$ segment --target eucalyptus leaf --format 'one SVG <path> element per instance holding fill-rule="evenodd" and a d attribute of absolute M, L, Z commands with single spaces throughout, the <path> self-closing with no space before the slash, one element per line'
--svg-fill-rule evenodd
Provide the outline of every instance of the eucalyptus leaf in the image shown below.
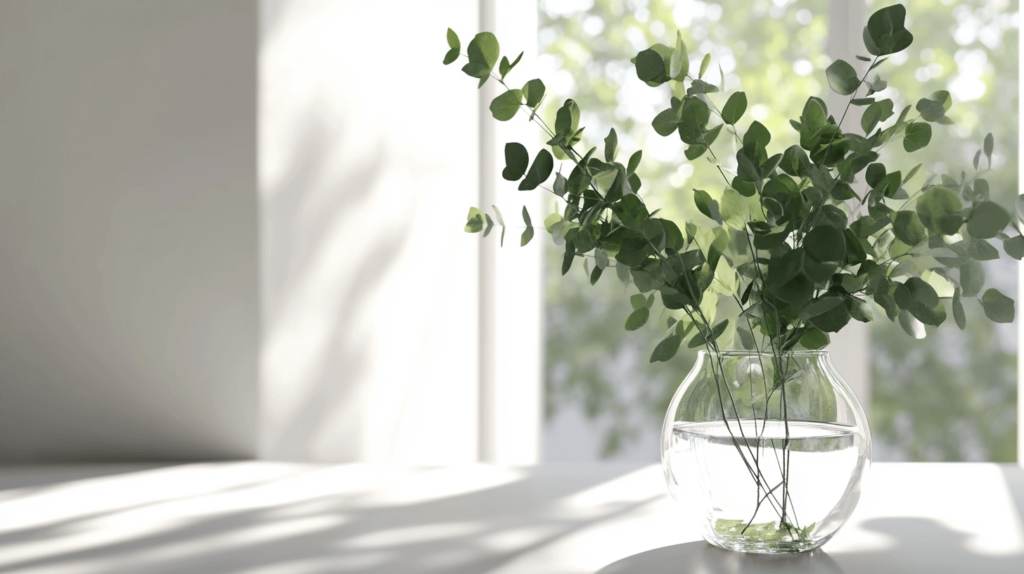
<path fill-rule="evenodd" d="M 677 31 L 677 35 L 675 49 L 670 60 L 670 68 L 669 75 L 673 80 L 682 81 L 688 75 L 689 69 L 689 58 L 687 49 L 682 37 L 681 32 Z"/>
<path fill-rule="evenodd" d="M 526 100 L 526 104 L 529 108 L 534 109 L 541 103 L 545 94 L 545 86 L 540 79 L 532 79 L 527 82 L 522 89 L 522 92 Z"/>
<path fill-rule="evenodd" d="M 522 102 L 522 91 L 518 89 L 513 89 L 505 92 L 493 99 L 489 107 L 493 117 L 500 121 L 507 121 L 513 118 L 516 114 Z"/>
<path fill-rule="evenodd" d="M 988 289 L 983 296 L 981 300 L 984 312 L 989 319 L 997 323 L 1012 323 L 1015 315 L 1015 308 L 1014 301 L 1001 293 L 995 289 Z"/>
<path fill-rule="evenodd" d="M 634 331 L 642 327 L 648 320 L 650 315 L 650 311 L 645 305 L 633 311 L 628 317 L 625 324 L 625 329 L 628 331 Z"/>
<path fill-rule="evenodd" d="M 549 178 L 554 166 L 554 160 L 550 152 L 543 147 L 538 153 L 533 162 L 525 178 L 520 184 L 518 190 L 531 190 L 535 189 Z"/>
<path fill-rule="evenodd" d="M 446 54 L 443 61 L 443 65 L 449 65 L 459 58 L 461 46 L 460 41 L 456 33 L 450 28 L 447 29 L 447 41 L 450 49 Z"/>
<path fill-rule="evenodd" d="M 914 123 L 907 126 L 904 137 L 903 143 L 905 151 L 910 152 L 917 151 L 927 146 L 931 139 L 932 132 L 930 124 Z"/>
<path fill-rule="evenodd" d="M 672 334 L 661 341 L 654 350 L 650 359 L 650 363 L 659 362 L 666 362 L 673 358 L 677 353 L 683 338 L 677 334 Z"/>
<path fill-rule="evenodd" d="M 828 82 L 833 91 L 842 95 L 849 95 L 854 93 L 860 85 L 860 80 L 856 71 L 849 63 L 841 59 L 836 59 L 826 70 L 826 74 Z"/>
<path fill-rule="evenodd" d="M 744 114 L 747 107 L 747 99 L 744 92 L 735 92 L 730 96 L 722 110 L 722 118 L 725 124 L 734 125 Z"/>

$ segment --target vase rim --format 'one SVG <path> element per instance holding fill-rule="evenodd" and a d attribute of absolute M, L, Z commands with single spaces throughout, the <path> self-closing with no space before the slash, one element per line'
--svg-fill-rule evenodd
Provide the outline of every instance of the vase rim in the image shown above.
<path fill-rule="evenodd" d="M 718 354 L 722 356 L 753 356 L 764 355 L 769 356 L 775 354 L 767 350 L 759 352 L 754 350 L 732 349 L 718 351 Z M 781 355 L 788 356 L 821 357 L 830 355 L 828 350 L 814 350 L 799 349 L 783 351 Z M 697 356 L 704 356 L 710 354 L 705 350 L 700 350 Z"/>

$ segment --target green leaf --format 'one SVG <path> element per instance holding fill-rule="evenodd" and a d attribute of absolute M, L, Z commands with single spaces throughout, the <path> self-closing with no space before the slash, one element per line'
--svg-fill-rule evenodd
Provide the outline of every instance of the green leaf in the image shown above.
<path fill-rule="evenodd" d="M 677 353 L 683 337 L 677 334 L 672 334 L 661 341 L 654 350 L 650 359 L 650 363 L 659 362 L 666 362 L 673 358 Z"/>
<path fill-rule="evenodd" d="M 604 154 L 606 162 L 610 162 L 614 161 L 617 151 L 617 147 L 618 141 L 616 132 L 614 128 L 611 128 L 609 134 L 604 140 L 605 146 Z"/>
<path fill-rule="evenodd" d="M 722 224 L 722 219 L 719 210 L 718 202 L 711 198 L 707 192 L 698 189 L 694 189 L 694 201 L 699 211 L 706 216 Z"/>
<path fill-rule="evenodd" d="M 634 311 L 643 307 L 648 307 L 648 297 L 642 294 L 635 294 L 630 297 L 630 303 Z"/>
<path fill-rule="evenodd" d="M 524 180 L 520 184 L 518 190 L 533 190 L 546 181 L 549 177 L 553 169 L 554 163 L 553 157 L 547 149 L 542 148 L 538 153 Z"/>
<path fill-rule="evenodd" d="M 494 223 L 490 216 L 484 213 L 484 217 L 486 221 L 486 227 L 485 225 L 483 236 L 487 237 L 491 231 L 494 225 Z"/>
<path fill-rule="evenodd" d="M 860 85 L 860 80 L 856 71 L 848 62 L 838 59 L 831 64 L 826 70 L 826 74 L 828 82 L 833 91 L 842 95 L 849 95 L 854 93 Z"/>
<path fill-rule="evenodd" d="M 443 65 L 448 65 L 455 61 L 459 57 L 461 46 L 460 40 L 455 32 L 450 28 L 447 29 L 447 41 L 450 49 L 446 54 L 443 61 Z"/>
<path fill-rule="evenodd" d="M 506 166 L 502 172 L 502 176 L 505 180 L 512 181 L 516 181 L 524 175 L 529 164 L 529 157 L 526 148 L 521 144 L 514 142 L 510 142 L 505 144 L 504 153 Z"/>
<path fill-rule="evenodd" d="M 763 124 L 755 120 L 749 127 L 743 137 L 743 144 L 746 145 L 752 142 L 759 148 L 766 148 L 771 140 L 771 134 Z"/>
<path fill-rule="evenodd" d="M 518 64 L 522 57 L 524 53 L 522 51 L 516 58 L 513 62 L 509 63 L 507 57 L 502 57 L 501 61 L 499 64 L 499 73 L 502 80 L 504 80 L 507 74 Z"/>
<path fill-rule="evenodd" d="M 921 114 L 922 119 L 929 122 L 935 122 L 945 115 L 946 109 L 942 102 L 927 98 L 922 98 L 917 103 L 915 107 L 917 111 Z"/>
<path fill-rule="evenodd" d="M 869 134 L 874 130 L 878 123 L 886 120 L 893 115 L 893 103 L 890 99 L 886 99 L 872 103 L 867 107 L 861 120 L 861 125 L 865 134 Z"/>
<path fill-rule="evenodd" d="M 668 80 L 665 71 L 665 63 L 663 57 L 656 51 L 652 49 L 647 49 L 639 53 L 635 60 L 635 67 L 638 78 L 643 82 L 662 83 Z"/>
<path fill-rule="evenodd" d="M 933 187 L 920 196 L 916 205 L 916 211 L 922 223 L 932 235 L 944 232 L 941 223 L 942 217 L 953 214 L 958 214 L 962 207 L 962 203 L 954 192 L 942 187 Z"/>
<path fill-rule="evenodd" d="M 677 36 L 675 49 L 670 60 L 670 68 L 669 75 L 673 80 L 681 81 L 687 76 L 689 69 L 689 58 L 686 46 L 682 39 L 681 32 L 677 31 Z"/>
<path fill-rule="evenodd" d="M 692 338 L 688 343 L 688 348 L 695 348 L 700 346 L 706 344 L 706 339 L 704 333 L 707 329 L 701 325 L 701 331 Z M 729 320 L 727 319 L 720 322 L 712 328 L 710 340 L 715 341 L 722 335 L 728 326 Z"/>
<path fill-rule="evenodd" d="M 516 114 L 522 102 L 522 91 L 518 89 L 513 89 L 505 92 L 493 99 L 489 107 L 493 117 L 500 121 L 507 121 L 513 118 Z"/>
<path fill-rule="evenodd" d="M 808 232 L 803 241 L 804 250 L 809 257 L 820 262 L 836 262 L 841 261 L 846 253 L 845 237 L 842 231 L 830 225 L 819 225 Z"/>
<path fill-rule="evenodd" d="M 800 343 L 805 349 L 816 350 L 826 347 L 830 342 L 830 338 L 828 334 L 817 329 L 809 329 L 800 337 Z"/>
<path fill-rule="evenodd" d="M 567 274 L 571 267 L 575 259 L 575 243 L 571 240 L 566 240 L 565 245 L 565 249 L 561 271 L 562 276 Z"/>
<path fill-rule="evenodd" d="M 989 243 L 983 239 L 971 238 L 968 248 L 968 253 L 971 258 L 979 261 L 994 260 L 999 258 L 998 251 Z"/>
<path fill-rule="evenodd" d="M 913 42 L 913 36 L 904 26 L 906 11 L 905 7 L 899 4 L 895 4 L 877 11 L 869 18 L 868 23 L 864 30 L 863 39 L 868 52 L 876 56 L 883 56 L 899 52 L 908 47 Z"/>
<path fill-rule="evenodd" d="M 996 237 L 1010 222 L 1009 214 L 999 205 L 990 201 L 983 201 L 975 205 L 967 219 L 967 232 L 974 237 L 985 239 Z"/>
<path fill-rule="evenodd" d="M 670 108 L 663 111 L 656 115 L 652 122 L 652 126 L 656 133 L 664 137 L 671 135 L 678 128 L 681 118 L 682 107 L 678 108 Z"/>
<path fill-rule="evenodd" d="M 500 52 L 499 44 L 495 36 L 489 32 L 481 32 L 473 38 L 467 48 L 467 54 L 470 62 L 461 69 L 468 75 L 480 79 L 480 87 L 486 81 L 498 60 Z"/>
<path fill-rule="evenodd" d="M 991 157 L 993 152 L 994 146 L 994 141 L 992 133 L 988 133 L 985 137 L 983 146 L 984 152 L 989 164 L 989 167 L 991 167 Z"/>
<path fill-rule="evenodd" d="M 603 273 L 603 268 L 595 266 L 590 275 L 590 284 L 594 286 Z"/>
<path fill-rule="evenodd" d="M 1024 257 L 1024 236 L 1019 235 L 1003 241 L 1003 245 L 1005 253 L 1016 260 L 1022 260 Z"/>
<path fill-rule="evenodd" d="M 893 224 L 893 231 L 897 238 L 904 243 L 912 247 L 921 243 L 927 239 L 927 231 L 917 213 L 909 211 L 898 211 L 891 214 L 890 217 Z"/>
<path fill-rule="evenodd" d="M 747 99 L 744 92 L 735 92 L 730 96 L 722 110 L 722 118 L 725 124 L 734 125 L 744 114 L 747 107 Z"/>
<path fill-rule="evenodd" d="M 633 311 L 626 320 L 625 327 L 626 331 L 634 331 L 639 329 L 648 321 L 650 313 L 649 309 L 645 306 Z"/>
<path fill-rule="evenodd" d="M 969 297 L 976 296 L 981 290 L 985 282 L 985 275 L 983 266 L 978 262 L 973 260 L 969 260 L 960 267 L 960 283 L 963 295 Z"/>
<path fill-rule="evenodd" d="M 1014 301 L 1002 294 L 997 289 L 990 289 L 986 291 L 981 300 L 984 311 L 987 317 L 994 322 L 1001 323 L 1012 323 L 1014 319 L 1015 313 Z"/>
<path fill-rule="evenodd" d="M 463 230 L 468 233 L 476 233 L 482 231 L 484 224 L 484 215 L 478 208 L 472 207 L 469 210 L 467 217 L 467 222 Z"/>
<path fill-rule="evenodd" d="M 526 100 L 526 104 L 529 108 L 534 109 L 538 106 L 543 99 L 545 92 L 545 86 L 540 79 L 532 79 L 525 84 L 522 90 L 524 96 Z"/>
<path fill-rule="evenodd" d="M 919 277 L 910 277 L 903 285 L 908 290 L 910 295 L 913 300 L 919 302 L 929 309 L 935 307 L 939 301 L 937 293 L 931 285 Z"/>
<path fill-rule="evenodd" d="M 903 142 L 905 151 L 912 152 L 919 150 L 927 146 L 930 141 L 932 132 L 930 124 L 914 123 L 907 126 Z"/>
<path fill-rule="evenodd" d="M 567 140 L 577 132 L 580 114 L 579 108 L 573 99 L 567 99 L 559 109 L 556 114 L 555 129 L 556 133 L 562 135 Z"/>
<path fill-rule="evenodd" d="M 704 56 L 701 63 L 699 72 L 698 79 L 702 78 L 706 71 L 710 63 L 711 57 L 710 53 Z"/>
<path fill-rule="evenodd" d="M 534 231 L 530 217 L 528 212 L 525 206 L 524 206 L 522 211 L 523 217 L 527 227 L 521 236 L 521 246 L 527 245 L 534 236 Z"/>
<path fill-rule="evenodd" d="M 810 323 L 822 331 L 828 333 L 835 333 L 840 331 L 850 321 L 851 317 L 849 311 L 845 305 L 837 305 L 829 310 L 810 319 Z"/>
<path fill-rule="evenodd" d="M 627 169 L 627 173 L 632 174 L 635 172 L 639 165 L 642 157 L 642 151 L 638 150 L 629 158 Z"/>
<path fill-rule="evenodd" d="M 954 292 L 954 294 L 951 305 L 954 319 L 956 324 L 960 330 L 964 330 L 966 327 L 966 315 L 961 300 L 961 293 L 958 287 Z"/>

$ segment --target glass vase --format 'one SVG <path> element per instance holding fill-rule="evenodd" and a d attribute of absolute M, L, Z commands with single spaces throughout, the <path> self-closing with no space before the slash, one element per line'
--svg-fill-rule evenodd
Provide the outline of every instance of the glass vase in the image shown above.
<path fill-rule="evenodd" d="M 784 553 L 810 551 L 827 542 L 844 524 L 856 506 L 871 456 L 870 434 L 866 416 L 857 398 L 835 369 L 826 351 L 795 351 L 778 354 L 739 351 L 701 352 L 694 366 L 673 397 L 665 419 L 662 437 L 662 463 L 670 493 L 699 522 L 704 538 L 713 545 L 735 551 L 761 553 Z"/>

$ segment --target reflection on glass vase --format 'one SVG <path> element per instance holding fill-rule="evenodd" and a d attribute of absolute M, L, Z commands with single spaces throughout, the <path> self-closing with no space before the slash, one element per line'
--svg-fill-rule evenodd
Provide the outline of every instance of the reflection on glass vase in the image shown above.
<path fill-rule="evenodd" d="M 703 351 L 670 402 L 662 433 L 662 462 L 670 493 L 699 521 L 705 539 L 716 546 L 737 551 L 761 553 L 783 553 L 813 550 L 828 541 L 846 521 L 857 504 L 871 456 L 870 432 L 865 414 L 855 395 L 839 375 L 825 351 L 795 351 L 778 354 L 734 351 L 710 354 Z"/>

